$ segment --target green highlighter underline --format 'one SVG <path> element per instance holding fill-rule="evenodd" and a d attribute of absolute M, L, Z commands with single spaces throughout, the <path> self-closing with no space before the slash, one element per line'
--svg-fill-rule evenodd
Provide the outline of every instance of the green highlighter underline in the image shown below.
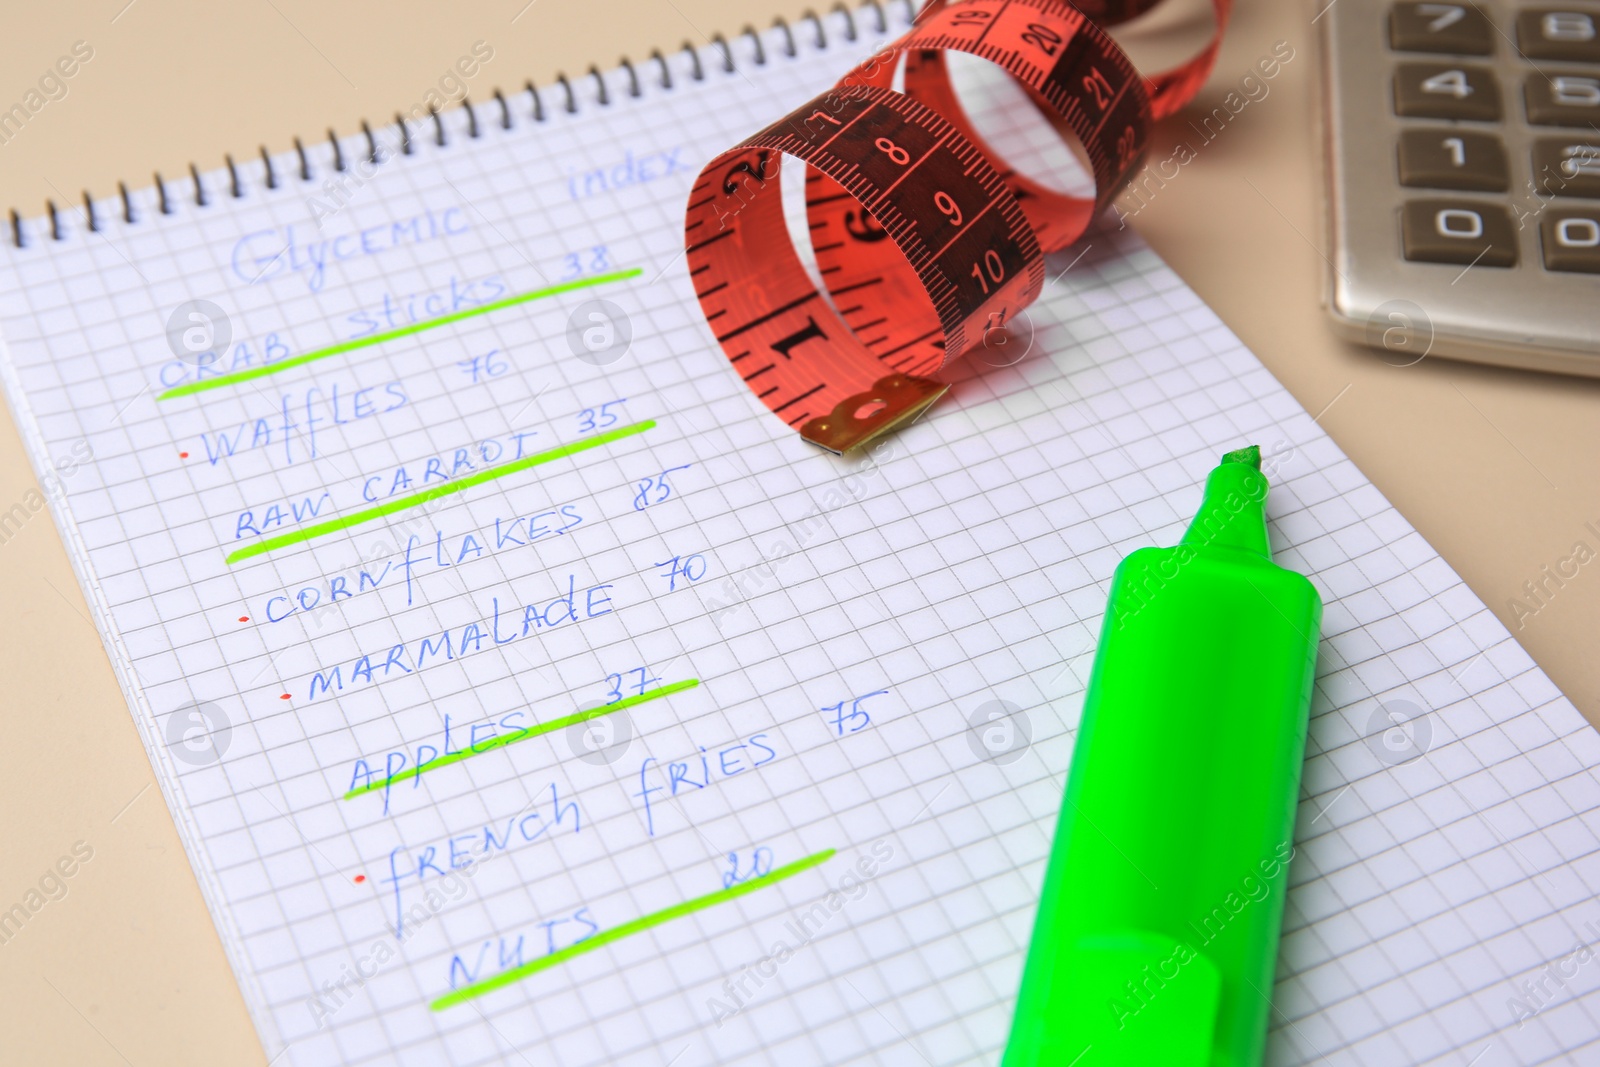
<path fill-rule="evenodd" d="M 641 268 L 631 268 L 562 283 L 505 298 L 472 308 L 318 349 L 274 363 L 189 382 L 168 389 L 158 395 L 156 400 L 166 400 L 190 395 L 278 373 L 316 361 L 414 334 L 513 306 L 572 291 L 636 277 L 643 273 Z"/>
<path fill-rule="evenodd" d="M 430 1006 L 433 1011 L 446 1009 L 563 963 L 573 958 L 675 919 L 719 904 L 784 880 L 821 864 L 833 856 L 837 850 L 829 848 L 782 867 L 749 881 L 697 897 L 600 932 L 578 943 L 484 980 L 451 992 L 433 1001 Z"/>
<path fill-rule="evenodd" d="M 452 482 L 386 501 L 380 504 L 256 542 L 236 550 L 226 556 L 226 563 L 230 565 L 238 561 L 384 517 L 417 505 L 424 504 L 527 469 L 642 433 L 657 426 L 655 420 L 645 420 L 527 456 L 500 467 L 491 468 Z"/>
<path fill-rule="evenodd" d="M 420 775 L 537 736 L 557 731 L 577 723 L 589 721 L 696 687 L 700 684 L 698 678 L 675 682 L 598 708 L 583 711 L 529 727 L 521 734 L 499 736 L 426 762 L 421 765 L 350 790 L 342 798 L 348 800 L 385 788 L 394 782 Z"/>

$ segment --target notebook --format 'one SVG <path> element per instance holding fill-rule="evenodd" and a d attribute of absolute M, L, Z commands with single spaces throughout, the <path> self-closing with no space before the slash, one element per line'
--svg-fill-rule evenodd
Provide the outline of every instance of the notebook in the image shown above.
<path fill-rule="evenodd" d="M 771 416 L 732 372 L 700 314 L 681 254 L 685 195 L 701 162 L 831 84 L 906 21 L 868 6 L 554 85 L 473 102 L 425 123 L 303 150 L 253 161 L 95 203 L 23 223 L 0 268 L 5 390 L 268 1057 L 275 1063 L 996 1063 L 1003 1047 L 1112 568 L 1137 546 L 1175 543 L 1219 453 L 1250 442 L 1263 446 L 1275 559 L 1312 577 L 1326 612 L 1270 1038 L 1270 1064 L 1579 1063 L 1596 1047 L 1600 789 L 1596 735 L 1492 615 L 1246 348 L 1134 234 L 1109 223 L 1052 263 L 1025 353 L 968 359 L 944 402 L 866 455 L 824 455 Z M 1030 139 L 1019 125 L 1006 150 L 1027 166 Z M 1004 140 L 1008 108 L 979 117 Z"/>

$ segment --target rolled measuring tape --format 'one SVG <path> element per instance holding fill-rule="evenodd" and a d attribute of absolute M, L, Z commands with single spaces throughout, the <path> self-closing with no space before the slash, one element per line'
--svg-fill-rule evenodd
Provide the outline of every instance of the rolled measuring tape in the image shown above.
<path fill-rule="evenodd" d="M 769 409 L 815 444 L 842 454 L 912 421 L 949 388 L 933 375 L 1037 298 L 1043 285 L 1043 254 L 1072 244 L 1122 187 L 1142 157 L 1153 118 L 1176 110 L 1199 90 L 1213 63 L 1231 0 L 1214 0 L 1217 30 L 1206 50 L 1179 68 L 1145 80 L 1100 25 L 1129 19 L 1153 5 L 1149 0 L 1100 3 L 1098 22 L 1063 0 L 931 0 L 909 31 L 848 74 L 837 86 L 707 163 L 690 192 L 685 228 L 688 269 L 708 324 L 734 369 Z M 945 51 L 962 51 L 996 63 L 1018 82 L 1053 125 L 1082 146 L 1097 184 L 1093 199 L 1062 194 L 1004 166 L 981 140 L 959 104 L 942 57 Z M 785 153 L 806 163 L 806 222 L 825 294 L 807 274 L 783 217 L 779 161 Z M 903 60 L 905 93 L 889 88 Z"/>

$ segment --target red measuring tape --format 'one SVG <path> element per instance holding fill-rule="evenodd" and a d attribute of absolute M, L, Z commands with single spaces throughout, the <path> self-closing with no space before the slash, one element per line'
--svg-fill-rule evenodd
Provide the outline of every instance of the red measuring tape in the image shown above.
<path fill-rule="evenodd" d="M 1146 80 L 1101 27 L 1134 17 L 1153 5 L 1153 0 L 1100 0 L 1092 16 L 1062 0 L 930 0 L 907 33 L 848 74 L 840 84 L 706 164 L 691 192 L 685 225 L 689 272 L 708 323 L 731 363 L 759 399 L 809 440 L 837 453 L 852 449 L 914 419 L 949 388 L 932 376 L 1035 299 L 1043 286 L 1043 254 L 1069 246 L 1120 190 L 1142 157 L 1152 121 L 1178 109 L 1198 91 L 1213 63 L 1232 0 L 1213 0 L 1217 29 L 1208 47 L 1188 63 Z M 1071 197 L 1006 168 L 980 139 L 954 93 L 943 57 L 947 51 L 967 52 L 1003 67 L 1058 130 L 1080 142 L 1096 182 L 1095 197 Z M 783 217 L 778 162 L 785 153 L 806 162 L 806 222 L 825 293 L 807 275 Z M 903 59 L 905 92 L 889 88 Z"/>

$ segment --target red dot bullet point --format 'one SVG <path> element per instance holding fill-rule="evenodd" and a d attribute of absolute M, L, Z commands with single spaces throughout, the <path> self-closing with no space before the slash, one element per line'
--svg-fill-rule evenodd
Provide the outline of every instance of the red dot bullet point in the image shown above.
<path fill-rule="evenodd" d="M 242 623 L 250 621 L 248 616 L 241 616 L 238 621 Z"/>
<path fill-rule="evenodd" d="M 189 457 L 189 453 L 186 451 L 179 453 L 180 458 L 185 459 Z"/>
<path fill-rule="evenodd" d="M 285 693 L 280 696 L 280 700 L 287 700 L 291 699 L 291 694 Z"/>
<path fill-rule="evenodd" d="M 358 884 L 362 883 L 366 880 L 366 876 L 363 874 L 359 874 L 354 877 L 354 882 Z"/>

